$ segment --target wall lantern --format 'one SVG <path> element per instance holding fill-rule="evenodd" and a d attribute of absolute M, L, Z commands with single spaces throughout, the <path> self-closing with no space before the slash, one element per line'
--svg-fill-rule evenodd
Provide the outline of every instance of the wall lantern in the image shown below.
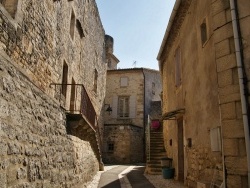
<path fill-rule="evenodd" d="M 108 106 L 105 111 L 106 111 L 110 114 L 109 115 L 112 113 L 112 109 L 110 105 L 111 104 L 105 104 L 103 105 Z"/>

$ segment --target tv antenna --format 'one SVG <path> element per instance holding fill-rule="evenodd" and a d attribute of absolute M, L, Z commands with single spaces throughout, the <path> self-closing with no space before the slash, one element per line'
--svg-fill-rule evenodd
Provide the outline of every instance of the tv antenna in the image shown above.
<path fill-rule="evenodd" d="M 135 69 L 137 62 L 137 61 L 134 61 L 132 65 Z"/>

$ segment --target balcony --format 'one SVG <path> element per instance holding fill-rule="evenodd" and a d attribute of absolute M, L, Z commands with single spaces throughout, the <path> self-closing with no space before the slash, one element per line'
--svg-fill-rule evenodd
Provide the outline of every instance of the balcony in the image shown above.
<path fill-rule="evenodd" d="M 57 84 L 53 83 L 50 87 L 54 88 L 53 92 L 55 99 L 59 101 L 61 107 L 65 109 L 66 116 L 67 132 L 70 135 L 76 136 L 82 140 L 87 141 L 90 143 L 93 150 L 99 162 L 100 166 L 100 170 L 103 169 L 103 164 L 101 159 L 100 140 L 100 135 L 98 127 L 97 128 L 96 113 L 94 107 L 85 88 L 82 84 Z"/>
<path fill-rule="evenodd" d="M 83 84 L 58 84 L 54 83 L 50 86 L 54 88 L 54 97 L 58 100 L 60 104 L 65 110 L 67 116 L 67 120 L 76 120 L 80 118 L 83 118 L 90 127 L 94 130 L 96 130 L 96 112 Z"/>

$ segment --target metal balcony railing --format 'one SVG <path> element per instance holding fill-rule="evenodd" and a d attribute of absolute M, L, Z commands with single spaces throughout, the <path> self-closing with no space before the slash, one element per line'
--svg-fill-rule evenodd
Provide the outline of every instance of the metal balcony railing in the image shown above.
<path fill-rule="evenodd" d="M 54 83 L 50 85 L 52 86 L 50 87 L 54 87 L 54 97 L 59 101 L 61 106 L 65 109 L 66 113 L 71 114 L 81 114 L 90 124 L 95 130 L 96 128 L 96 113 L 94 107 L 86 90 L 83 84 L 60 84 Z"/>

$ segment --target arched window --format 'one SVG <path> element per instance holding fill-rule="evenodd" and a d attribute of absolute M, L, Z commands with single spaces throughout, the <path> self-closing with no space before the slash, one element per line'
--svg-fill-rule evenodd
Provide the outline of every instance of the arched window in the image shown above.
<path fill-rule="evenodd" d="M 15 16 L 17 9 L 18 0 L 0 0 L 0 2 L 3 6 L 9 13 L 12 17 L 13 18 L 15 18 Z"/>
<path fill-rule="evenodd" d="M 71 15 L 70 28 L 70 35 L 73 41 L 74 36 L 75 22 L 75 15 L 73 9 Z"/>
<path fill-rule="evenodd" d="M 81 39 L 82 37 L 83 39 L 84 35 L 83 29 L 81 23 L 77 18 L 76 23 L 76 27 L 80 36 Z"/>
<path fill-rule="evenodd" d="M 98 72 L 95 68 L 94 77 L 94 92 L 97 93 L 98 81 Z"/>
<path fill-rule="evenodd" d="M 63 68 L 62 83 L 62 93 L 65 98 L 66 98 L 67 90 L 67 86 L 68 80 L 67 82 L 68 78 L 68 66 L 66 62 L 64 62 Z"/>
<path fill-rule="evenodd" d="M 207 32 L 207 26 L 206 19 L 204 19 L 203 22 L 200 27 L 201 35 L 201 39 L 202 45 L 204 45 L 208 39 Z"/>

